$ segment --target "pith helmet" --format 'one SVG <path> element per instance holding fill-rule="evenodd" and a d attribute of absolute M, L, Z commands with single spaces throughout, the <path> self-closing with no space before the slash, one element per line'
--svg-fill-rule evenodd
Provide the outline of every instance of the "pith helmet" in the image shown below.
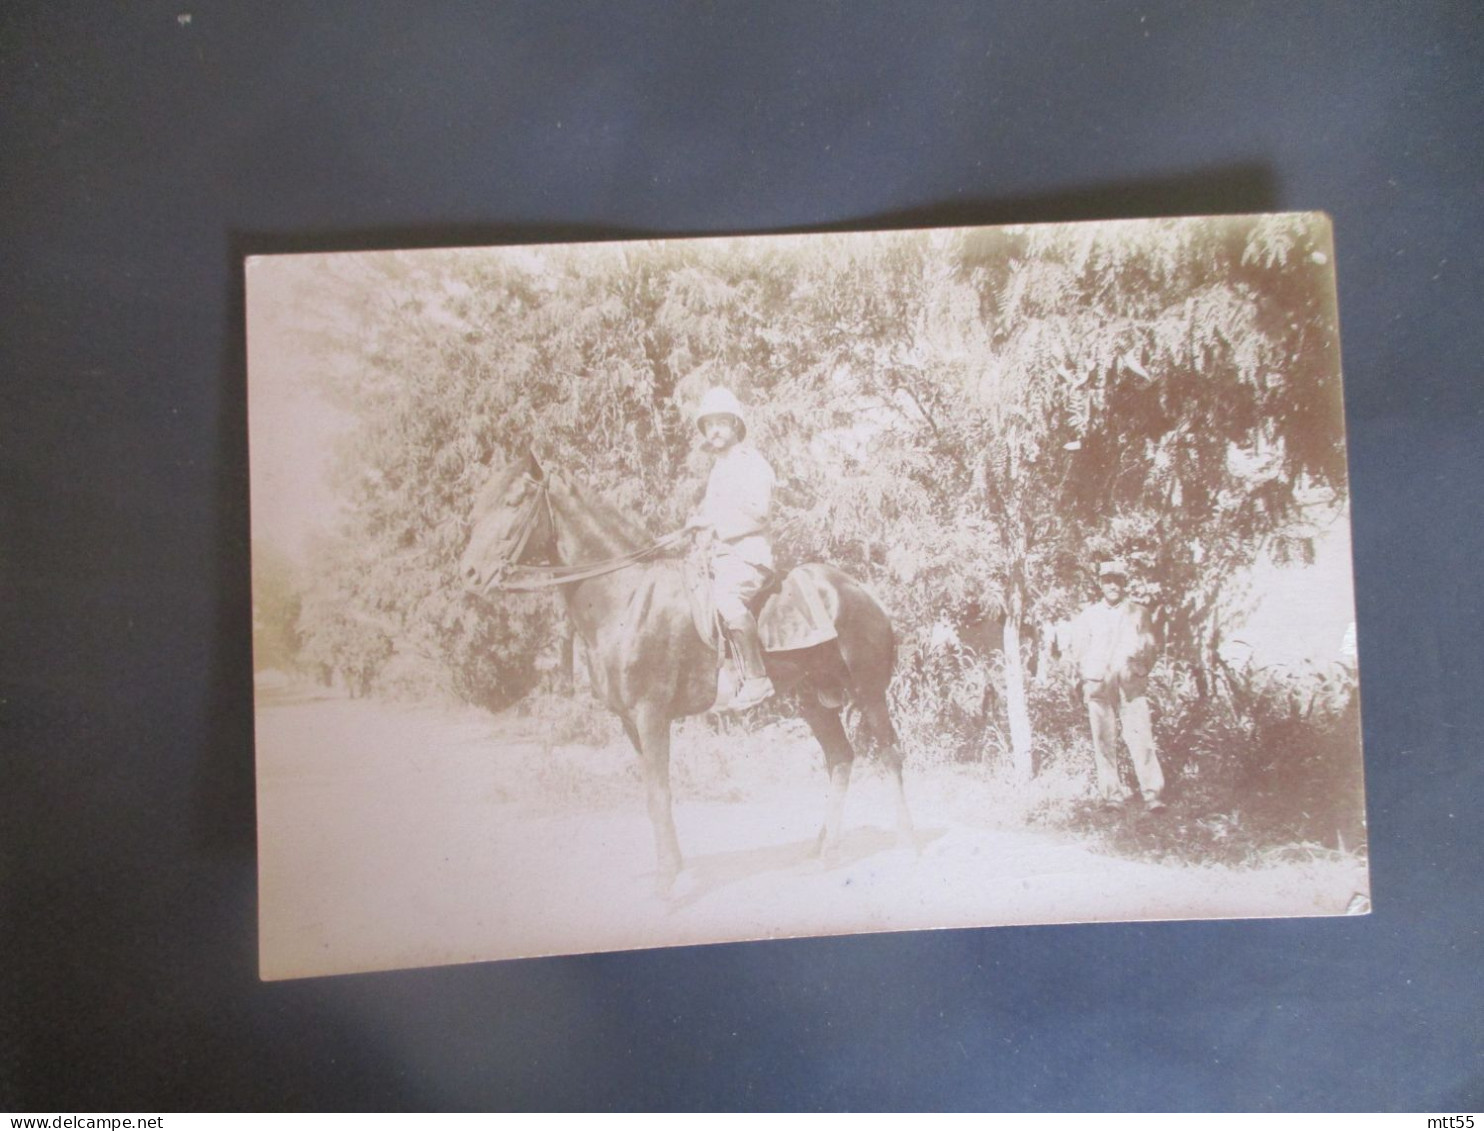
<path fill-rule="evenodd" d="M 1099 581 L 1105 578 L 1115 577 L 1126 581 L 1128 577 L 1128 567 L 1122 559 L 1113 559 L 1100 563 L 1098 570 Z"/>
<path fill-rule="evenodd" d="M 696 423 L 698 428 L 702 427 L 706 418 L 711 416 L 728 415 L 737 420 L 740 436 L 745 437 L 747 430 L 746 416 L 741 402 L 730 390 L 722 387 L 716 387 L 709 390 L 702 398 L 696 413 Z"/>

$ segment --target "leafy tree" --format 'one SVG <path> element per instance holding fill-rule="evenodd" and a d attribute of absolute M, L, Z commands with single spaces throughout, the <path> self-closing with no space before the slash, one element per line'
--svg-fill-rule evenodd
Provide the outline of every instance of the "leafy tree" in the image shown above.
<path fill-rule="evenodd" d="M 377 674 L 391 657 L 394 626 L 388 618 L 378 616 L 365 597 L 364 574 L 350 543 L 335 541 L 319 545 L 309 571 L 312 579 L 302 595 L 297 627 L 302 644 L 299 660 L 328 686 L 339 676 L 352 696 L 367 695 Z"/>
<path fill-rule="evenodd" d="M 781 472 L 777 537 L 785 560 L 830 559 L 870 583 L 892 613 L 903 646 L 906 699 L 933 704 L 920 718 L 926 731 L 972 714 L 996 679 L 1005 683 L 1012 763 L 1028 777 L 1035 727 L 1026 689 L 1025 630 L 1066 615 L 1087 599 L 1088 566 L 1101 553 L 1131 558 L 1164 629 L 1171 659 L 1202 689 L 1227 622 L 1241 615 L 1233 583 L 1260 553 L 1303 561 L 1312 518 L 1343 504 L 1343 459 L 1327 226 L 1301 217 L 1085 226 L 533 248 L 493 255 L 455 250 L 327 260 L 307 305 L 322 361 L 317 383 L 357 421 L 340 452 L 339 489 L 346 506 L 340 548 L 319 565 L 299 623 L 309 653 L 355 656 L 364 669 L 386 661 L 390 642 L 424 656 L 457 695 L 495 705 L 523 692 L 522 677 L 560 614 L 540 595 L 489 603 L 462 592 L 452 570 L 466 539 L 469 505 L 491 467 L 530 448 L 588 481 L 657 534 L 676 528 L 705 478 L 689 411 L 708 385 L 729 384 L 753 407 L 752 436 Z M 986 626 L 998 635 L 1000 660 L 983 645 Z"/>
<path fill-rule="evenodd" d="M 300 603 L 295 572 L 289 559 L 271 543 L 255 542 L 252 547 L 253 603 L 253 671 L 275 670 L 288 671 L 295 666 L 299 645 L 296 623 L 299 615 Z"/>

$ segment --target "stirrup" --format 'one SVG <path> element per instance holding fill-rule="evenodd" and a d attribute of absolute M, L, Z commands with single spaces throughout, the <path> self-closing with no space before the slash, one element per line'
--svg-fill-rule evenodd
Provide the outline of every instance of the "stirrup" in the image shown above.
<path fill-rule="evenodd" d="M 749 709 L 775 694 L 775 689 L 770 679 L 765 676 L 746 678 L 731 701 L 724 709 L 738 711 Z"/>

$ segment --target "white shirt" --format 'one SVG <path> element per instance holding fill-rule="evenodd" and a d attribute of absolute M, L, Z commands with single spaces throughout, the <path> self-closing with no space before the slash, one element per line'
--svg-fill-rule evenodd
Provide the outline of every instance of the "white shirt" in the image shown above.
<path fill-rule="evenodd" d="M 740 441 L 718 456 L 709 475 L 706 491 L 696 517 L 703 524 L 712 528 L 716 537 L 748 562 L 772 568 L 772 554 L 769 533 L 773 490 L 776 484 L 776 475 L 767 460 L 750 444 Z"/>
<path fill-rule="evenodd" d="M 1086 608 L 1072 623 L 1072 650 L 1082 679 L 1105 681 L 1141 677 L 1147 674 L 1157 650 L 1157 643 L 1149 626 L 1148 614 L 1144 607 L 1126 599 L 1114 606 L 1102 600 Z"/>

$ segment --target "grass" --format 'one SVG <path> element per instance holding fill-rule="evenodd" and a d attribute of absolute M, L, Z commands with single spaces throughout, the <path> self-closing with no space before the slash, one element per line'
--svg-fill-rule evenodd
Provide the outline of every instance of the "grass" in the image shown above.
<path fill-rule="evenodd" d="M 1285 809 L 1259 793 L 1243 796 L 1193 785 L 1189 780 L 1176 778 L 1166 790 L 1164 809 L 1150 810 L 1137 798 L 1117 807 L 1084 799 L 1045 812 L 1041 819 L 1097 841 L 1109 851 L 1137 859 L 1256 868 L 1269 867 L 1277 863 L 1365 858 L 1364 836 L 1354 832 L 1348 840 L 1338 829 L 1331 838 L 1315 834 L 1326 823 L 1318 821 L 1295 821 Z"/>

